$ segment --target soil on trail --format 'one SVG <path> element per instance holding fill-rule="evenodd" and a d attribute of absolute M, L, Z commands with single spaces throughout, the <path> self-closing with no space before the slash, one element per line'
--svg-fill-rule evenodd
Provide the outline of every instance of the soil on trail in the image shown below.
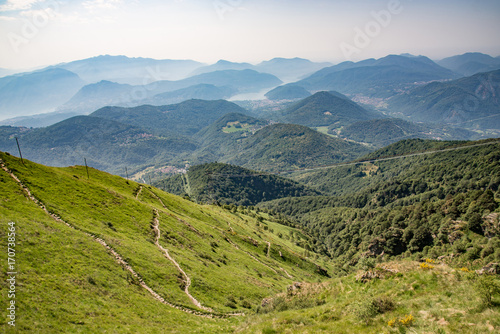
<path fill-rule="evenodd" d="M 155 209 L 154 211 L 153 228 L 155 232 L 155 245 L 164 253 L 165 257 L 173 263 L 177 268 L 182 275 L 183 275 L 185 284 L 184 291 L 189 298 L 195 306 L 208 312 L 213 312 L 212 309 L 204 306 L 195 298 L 189 293 L 189 288 L 191 284 L 191 279 L 174 259 L 170 255 L 167 249 L 161 246 L 159 242 L 161 235 L 159 224 L 159 212 Z"/>
<path fill-rule="evenodd" d="M 211 318 L 225 318 L 233 316 L 241 316 L 245 314 L 241 313 L 233 313 L 225 314 L 215 313 L 212 309 L 204 307 L 193 297 L 189 294 L 188 290 L 190 283 L 190 279 L 175 261 L 169 257 L 168 253 L 158 242 L 160 235 L 160 231 L 158 225 L 156 227 L 157 234 L 156 241 L 157 245 L 163 250 L 165 254 L 178 268 L 185 277 L 187 282 L 185 291 L 197 307 L 207 312 L 205 313 L 194 310 L 178 305 L 172 303 L 166 300 L 144 282 L 140 275 L 125 261 L 123 256 L 110 246 L 103 239 L 67 222 L 57 215 L 48 211 L 44 203 L 33 195 L 30 189 L 10 170 L 7 167 L 2 159 L 0 159 L 0 168 L 4 171 L 18 184 L 27 198 L 33 202 L 50 216 L 54 220 L 65 225 L 73 230 L 80 232 L 89 237 L 94 241 L 105 247 L 108 252 L 113 256 L 116 262 L 125 269 L 130 272 L 132 276 L 136 279 L 141 287 L 145 289 L 158 301 L 171 307 L 190 314 L 202 317 Z M 142 186 L 138 192 L 137 197 L 142 189 Z"/>

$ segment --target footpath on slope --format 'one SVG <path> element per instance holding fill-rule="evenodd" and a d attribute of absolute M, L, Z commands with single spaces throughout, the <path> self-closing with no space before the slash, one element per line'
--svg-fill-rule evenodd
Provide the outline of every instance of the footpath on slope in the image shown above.
<path fill-rule="evenodd" d="M 108 251 L 122 267 L 131 273 L 134 277 L 138 279 L 140 286 L 147 290 L 155 299 L 162 303 L 171 307 L 190 314 L 202 317 L 211 318 L 228 318 L 226 317 L 245 315 L 236 313 L 232 314 L 226 314 L 212 313 L 213 311 L 209 313 L 204 313 L 171 303 L 166 300 L 145 283 L 138 273 L 126 262 L 122 256 L 102 239 L 97 236 L 83 230 L 65 221 L 57 215 L 48 211 L 48 210 L 43 202 L 35 197 L 27 186 L 10 170 L 7 167 L 2 159 L 0 159 L 0 166 L 20 187 L 26 195 L 27 198 L 33 202 L 49 215 L 54 220 L 65 225 L 73 230 L 81 232 L 91 238 L 96 242 L 105 247 Z"/>
<path fill-rule="evenodd" d="M 232 242 L 223 230 L 212 226 L 212 227 L 220 232 L 224 235 L 226 239 L 234 248 L 243 252 L 253 259 L 253 260 L 266 267 L 272 271 L 276 274 L 279 274 L 275 269 L 259 260 L 251 254 L 242 249 L 239 248 L 236 244 Z M 166 213 L 175 218 L 179 221 L 185 224 L 200 235 L 202 235 L 188 223 L 180 218 L 172 214 Z M 159 201 L 163 208 L 170 211 L 164 203 L 159 196 L 157 196 L 154 192 L 150 190 L 151 194 Z M 278 268 L 286 274 L 288 278 L 293 279 L 293 277 L 283 268 L 280 267 Z M 228 220 L 227 224 L 232 233 L 235 233 L 233 227 L 232 229 L 231 224 Z M 270 247 L 271 249 L 271 243 L 267 242 L 268 246 L 267 257 L 269 257 Z M 188 275 L 182 274 L 186 277 Z"/>
<path fill-rule="evenodd" d="M 177 268 L 179 272 L 183 275 L 185 283 L 184 291 L 193 303 L 199 308 L 204 310 L 208 312 L 214 312 L 212 309 L 204 306 L 195 298 L 189 293 L 189 288 L 191 284 L 191 279 L 174 259 L 170 255 L 167 249 L 161 246 L 159 242 L 161 235 L 159 224 L 159 213 L 157 209 L 154 209 L 153 228 L 155 232 L 155 245 L 164 253 L 165 257 L 171 261 Z"/>

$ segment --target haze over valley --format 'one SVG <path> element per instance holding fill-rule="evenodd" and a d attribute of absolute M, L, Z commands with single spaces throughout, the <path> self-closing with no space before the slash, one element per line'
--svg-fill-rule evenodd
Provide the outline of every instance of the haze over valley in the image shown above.
<path fill-rule="evenodd" d="M 1 261 L 0 330 L 6 333 L 486 333 L 500 332 L 500 44 L 494 32 L 500 31 L 500 4 L 496 1 L 320 1 L 83 0 L 0 0 L 0 237 Z"/>

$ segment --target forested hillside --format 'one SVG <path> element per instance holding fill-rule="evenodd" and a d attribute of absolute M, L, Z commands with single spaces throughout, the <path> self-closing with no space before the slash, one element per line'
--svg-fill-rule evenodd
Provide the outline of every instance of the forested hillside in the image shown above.
<path fill-rule="evenodd" d="M 254 171 L 236 166 L 219 163 L 210 163 L 191 167 L 186 174 L 173 176 L 153 184 L 157 187 L 171 193 L 182 196 L 186 196 L 199 202 L 203 202 L 242 205 L 245 206 L 254 205 L 260 202 L 286 197 L 294 197 L 319 195 L 320 193 L 301 184 L 275 175 Z"/>
<path fill-rule="evenodd" d="M 310 247 L 339 259 L 341 263 L 352 265 L 365 256 L 398 255 L 407 257 L 416 254 L 437 256 L 455 254 L 462 259 L 482 259 L 481 263 L 500 259 L 500 252 L 497 243 L 500 230 L 498 208 L 500 177 L 500 145 L 498 140 L 467 143 L 417 141 L 409 140 L 369 155 L 373 158 L 389 155 L 417 152 L 424 148 L 428 149 L 441 147 L 444 151 L 440 152 L 378 161 L 317 172 L 295 177 L 310 185 L 317 184 L 320 190 L 341 196 L 323 196 L 281 199 L 261 204 L 263 208 L 285 215 L 308 230 L 317 240 Z"/>
<path fill-rule="evenodd" d="M 242 142 L 235 156 L 224 161 L 252 169 L 266 171 L 278 171 L 318 166 L 356 159 L 370 150 L 364 146 L 324 135 L 305 126 L 290 124 L 274 124 L 260 130 Z"/>

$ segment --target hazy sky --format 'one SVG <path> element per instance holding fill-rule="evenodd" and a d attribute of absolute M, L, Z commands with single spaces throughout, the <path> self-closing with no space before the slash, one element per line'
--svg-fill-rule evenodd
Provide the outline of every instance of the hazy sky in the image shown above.
<path fill-rule="evenodd" d="M 500 56 L 500 1 L 496 0 L 329 0 L 91 0 L 0 0 L 0 68 L 28 68 L 86 58 L 104 54 L 163 59 L 192 59 L 209 63 L 222 59 L 237 61 L 257 62 L 277 57 L 302 57 L 317 61 L 341 62 L 347 59 L 354 60 L 404 53 L 421 54 L 437 59 L 472 51 L 484 52 L 496 56 Z"/>

